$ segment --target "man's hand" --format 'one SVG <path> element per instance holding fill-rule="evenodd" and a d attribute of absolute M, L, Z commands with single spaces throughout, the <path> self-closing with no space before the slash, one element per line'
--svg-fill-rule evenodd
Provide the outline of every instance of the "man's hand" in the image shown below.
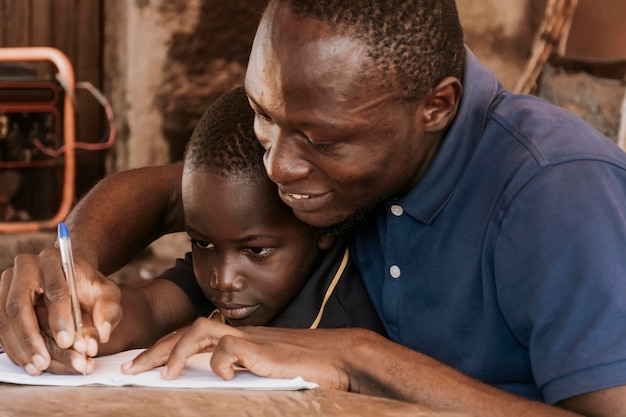
<path fill-rule="evenodd" d="M 56 343 L 51 333 L 48 319 L 49 315 L 46 307 L 38 304 L 35 308 L 37 319 L 40 325 L 40 331 L 48 352 L 51 358 L 50 366 L 45 371 L 56 374 L 75 374 L 84 373 L 80 370 L 84 370 L 85 375 L 95 371 L 95 362 L 92 357 L 88 356 L 85 351 L 77 351 L 73 347 L 62 349 Z M 76 340 L 74 346 L 87 347 L 83 340 Z M 85 316 L 83 321 L 88 323 L 88 329 L 94 329 L 90 322 L 90 318 Z"/>
<path fill-rule="evenodd" d="M 82 337 L 76 336 L 71 311 L 71 305 L 68 287 L 62 270 L 59 250 L 50 248 L 43 251 L 38 255 L 24 254 L 15 257 L 14 267 L 3 272 L 0 281 L 0 343 L 12 361 L 21 366 L 31 375 L 37 375 L 51 367 L 57 372 L 73 364 L 75 371 L 83 373 L 88 363 L 76 359 L 76 352 L 91 357 L 97 354 L 98 342 L 103 343 L 107 341 L 112 330 L 121 319 L 120 291 L 116 284 L 109 280 L 77 256 L 76 260 L 76 275 L 78 292 L 84 319 Z M 44 324 L 38 319 L 35 309 L 40 306 L 44 306 L 46 311 Z M 41 330 L 44 326 L 54 340 L 46 340 Z M 72 347 L 75 353 L 61 352 Z"/>

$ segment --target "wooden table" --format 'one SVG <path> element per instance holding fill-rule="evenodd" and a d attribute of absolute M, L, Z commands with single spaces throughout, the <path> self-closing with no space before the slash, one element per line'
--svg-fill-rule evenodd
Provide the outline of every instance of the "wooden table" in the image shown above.
<path fill-rule="evenodd" d="M 148 388 L 138 387 L 107 387 L 103 386 L 73 387 L 25 386 L 0 384 L 0 416 L 6 417 L 158 417 L 183 416 L 187 417 L 274 416 L 278 417 L 307 416 L 350 416 L 375 417 L 398 416 L 443 417 L 464 417 L 460 414 L 434 411 L 425 407 L 387 399 L 343 392 L 318 389 L 301 391 L 262 391 Z"/>

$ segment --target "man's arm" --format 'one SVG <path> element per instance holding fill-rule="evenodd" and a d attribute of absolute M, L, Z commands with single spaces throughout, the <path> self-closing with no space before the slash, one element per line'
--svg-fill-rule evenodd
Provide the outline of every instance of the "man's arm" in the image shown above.
<path fill-rule="evenodd" d="M 86 322 L 93 325 L 84 327 L 86 340 L 75 338 L 69 298 L 58 250 L 51 248 L 42 251 L 39 256 L 22 254 L 15 258 L 14 267 L 3 272 L 0 287 L 0 343 L 13 361 L 35 375 L 47 369 L 51 362 L 50 353 L 40 333 L 34 306 L 44 305 L 48 314 L 48 325 L 57 346 L 63 349 L 73 346 L 77 351 L 91 353 L 97 349 L 97 344 L 107 342 L 111 331 L 120 320 L 119 288 L 102 277 L 101 271 L 107 274 L 116 270 L 142 251 L 149 243 L 165 233 L 182 230 L 184 222 L 181 199 L 182 162 L 168 166 L 138 169 L 115 174 L 100 182 L 74 209 L 68 219 L 76 261 L 79 295 L 83 311 L 88 311 L 91 316 Z"/>
<path fill-rule="evenodd" d="M 234 377 L 233 365 L 243 366 L 261 376 L 287 378 L 299 376 L 318 383 L 324 388 L 345 390 L 421 404 L 436 409 L 462 412 L 482 416 L 580 416 L 576 411 L 591 416 L 626 416 L 626 386 L 602 390 L 565 400 L 557 407 L 519 397 L 475 380 L 429 357 L 395 343 L 367 330 L 359 329 L 325 329 L 311 330 L 258 327 L 233 328 L 216 323 L 207 323 L 200 338 L 183 337 L 172 351 L 164 378 L 175 378 L 183 367 L 186 359 L 200 348 L 214 349 L 211 366 L 217 374 L 227 379 Z M 141 369 L 142 363 L 136 361 L 135 366 Z"/>
<path fill-rule="evenodd" d="M 96 269 L 107 275 L 122 267 L 140 253 L 153 241 L 165 234 L 184 230 L 184 219 L 181 196 L 181 188 L 183 164 L 180 162 L 164 166 L 143 168 L 120 172 L 106 178 L 96 185 L 76 206 L 72 211 L 67 222 L 72 234 L 72 242 L 75 254 L 86 260 Z"/>
<path fill-rule="evenodd" d="M 618 386 L 581 395 L 564 400 L 559 405 L 568 409 L 574 410 L 588 417 L 617 416 L 626 416 L 626 386 Z"/>
<path fill-rule="evenodd" d="M 473 415 L 490 416 L 568 416 L 579 415 L 604 417 L 615 416 L 626 416 L 626 386 L 598 391 L 561 402 L 558 407 L 526 399 L 503 391 L 473 379 L 429 357 L 374 335 L 362 334 L 357 330 L 357 335 L 352 344 L 354 353 L 343 356 L 350 378 L 350 388 L 362 393 L 373 395 L 382 395 L 406 401 L 427 405 L 433 408 L 466 412 Z"/>

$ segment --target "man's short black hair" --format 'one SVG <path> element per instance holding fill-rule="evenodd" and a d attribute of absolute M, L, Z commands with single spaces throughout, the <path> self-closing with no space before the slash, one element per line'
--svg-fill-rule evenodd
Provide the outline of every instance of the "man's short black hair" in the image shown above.
<path fill-rule="evenodd" d="M 193 132 L 185 153 L 185 169 L 209 169 L 224 176 L 238 176 L 244 178 L 260 175 L 266 177 L 263 162 L 264 149 L 257 140 L 253 130 L 254 113 L 249 104 L 245 91 L 243 87 L 238 87 L 226 93 L 218 99 L 206 110 Z"/>
<path fill-rule="evenodd" d="M 343 35 L 352 37 L 361 41 L 368 45 L 368 53 L 372 61 L 372 68 L 364 75 L 371 76 L 382 84 L 391 80 L 395 81 L 395 87 L 405 92 L 407 98 L 420 99 L 443 79 L 448 76 L 453 76 L 462 81 L 465 62 L 465 53 L 462 29 L 454 0 L 272 0 L 272 2 L 287 4 L 295 15 L 300 18 L 313 18 L 324 22 Z"/>

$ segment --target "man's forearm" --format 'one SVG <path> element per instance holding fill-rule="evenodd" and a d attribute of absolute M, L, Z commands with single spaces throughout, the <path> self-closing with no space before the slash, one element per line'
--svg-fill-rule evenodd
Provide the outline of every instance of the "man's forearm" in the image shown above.
<path fill-rule="evenodd" d="M 120 268 L 146 248 L 152 241 L 167 233 L 183 230 L 184 222 L 181 198 L 182 162 L 173 165 L 136 169 L 113 174 L 101 181 L 78 203 L 68 218 L 68 224 L 71 230 L 75 254 L 88 261 L 95 268 L 107 275 Z"/>
<path fill-rule="evenodd" d="M 468 377 L 453 369 L 431 358 L 387 340 L 371 332 L 363 332 L 351 342 L 352 348 L 344 358 L 350 378 L 350 390 L 366 394 L 387 397 L 424 405 L 437 409 L 451 410 L 483 416 L 580 416 L 562 409 L 526 399 L 510 394 Z"/>

